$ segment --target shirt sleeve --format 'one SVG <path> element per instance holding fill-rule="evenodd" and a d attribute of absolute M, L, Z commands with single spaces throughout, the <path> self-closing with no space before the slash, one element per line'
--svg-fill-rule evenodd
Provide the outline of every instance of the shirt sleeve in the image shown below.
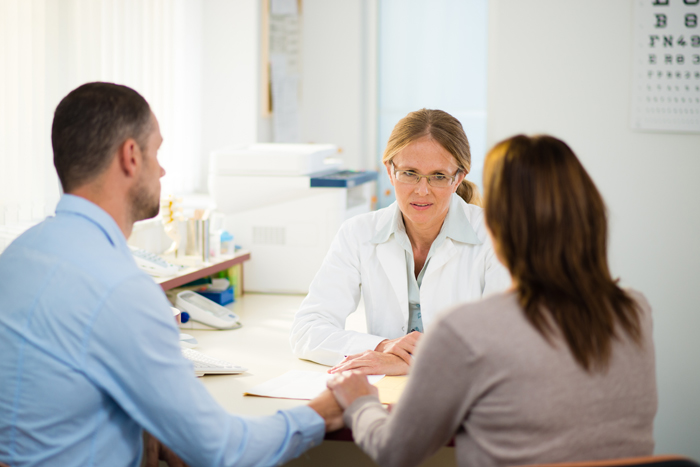
<path fill-rule="evenodd" d="M 399 401 L 389 414 L 373 395 L 356 399 L 344 412 L 345 424 L 352 429 L 355 441 L 374 461 L 383 466 L 414 466 L 420 464 L 452 438 L 479 394 L 478 388 L 470 382 L 478 379 L 478 358 L 466 348 L 463 342 L 442 319 L 419 342 L 409 381 Z"/>
<path fill-rule="evenodd" d="M 134 420 L 170 448 L 190 465 L 227 466 L 259 466 L 276 465 L 297 456 L 310 447 L 323 441 L 325 422 L 316 412 L 305 406 L 264 417 L 244 417 L 228 414 L 195 377 L 191 363 L 183 357 L 179 345 L 179 333 L 166 298 L 158 286 L 146 275 L 138 275 L 126 280 L 109 293 L 104 303 L 96 313 L 90 336 L 86 336 L 85 369 L 89 378 L 112 398 Z"/>
<path fill-rule="evenodd" d="M 290 343 L 295 356 L 326 365 L 336 365 L 346 356 L 374 349 L 385 338 L 364 333 L 345 330 L 345 322 L 348 316 L 356 310 L 360 300 L 361 280 L 361 271 L 359 247 L 351 234 L 350 224 L 345 223 L 337 234 L 321 267 L 310 285 L 309 293 L 302 303 L 295 316 L 290 337 Z"/>

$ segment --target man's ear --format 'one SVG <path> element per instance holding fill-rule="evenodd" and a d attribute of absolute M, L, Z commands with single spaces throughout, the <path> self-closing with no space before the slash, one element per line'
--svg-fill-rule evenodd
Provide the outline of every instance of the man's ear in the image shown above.
<path fill-rule="evenodd" d="M 140 148 L 137 143 L 133 138 L 128 138 L 119 148 L 116 157 L 118 158 L 119 166 L 123 174 L 129 178 L 135 177 L 142 163 Z"/>

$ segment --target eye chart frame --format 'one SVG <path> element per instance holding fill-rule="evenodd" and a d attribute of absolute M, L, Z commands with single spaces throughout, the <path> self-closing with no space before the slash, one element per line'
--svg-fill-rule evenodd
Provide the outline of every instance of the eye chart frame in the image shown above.
<path fill-rule="evenodd" d="M 700 0 L 634 0 L 634 62 L 631 122 L 632 129 L 668 132 L 685 132 L 700 133 L 700 25 Z"/>

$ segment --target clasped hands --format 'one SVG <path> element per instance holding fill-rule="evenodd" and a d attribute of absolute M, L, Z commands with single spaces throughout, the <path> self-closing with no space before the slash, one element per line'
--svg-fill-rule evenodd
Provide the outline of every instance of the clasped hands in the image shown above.
<path fill-rule="evenodd" d="M 379 374 L 392 375 L 407 375 L 417 341 L 423 335 L 419 332 L 412 332 L 400 338 L 381 341 L 375 349 L 346 357 L 341 363 L 332 368 L 328 372 L 336 376 L 327 383 L 329 389 L 310 402 L 309 406 L 322 416 L 326 423 L 326 431 L 334 431 L 343 427 L 342 413 L 355 399 L 367 395 L 378 395 L 378 389 L 369 383 L 366 376 Z"/>
<path fill-rule="evenodd" d="M 348 370 L 336 374 L 335 377 L 327 382 L 328 389 L 324 391 L 309 403 L 309 407 L 316 411 L 324 420 L 326 432 L 335 431 L 344 427 L 343 412 L 358 398 L 367 395 L 373 395 L 378 396 L 378 389 L 369 383 L 367 376 L 356 370 L 352 371 Z"/>
<path fill-rule="evenodd" d="M 418 332 L 413 332 L 400 338 L 380 342 L 375 349 L 346 357 L 342 362 L 329 370 L 335 377 L 327 382 L 328 389 L 323 392 L 309 403 L 309 407 L 316 411 L 325 421 L 325 431 L 330 432 L 343 428 L 343 411 L 349 407 L 355 399 L 367 395 L 379 396 L 377 388 L 369 383 L 366 376 L 374 374 L 397 375 L 407 374 L 416 343 L 422 334 Z M 155 438 L 146 435 L 145 444 L 146 466 L 158 465 L 159 460 L 165 461 L 170 467 L 186 467 L 185 463 Z"/>

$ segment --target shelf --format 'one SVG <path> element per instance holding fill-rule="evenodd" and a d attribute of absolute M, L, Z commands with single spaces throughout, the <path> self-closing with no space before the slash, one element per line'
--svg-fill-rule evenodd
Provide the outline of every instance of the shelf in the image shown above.
<path fill-rule="evenodd" d="M 250 252 L 246 250 L 239 250 L 236 254 L 223 256 L 219 261 L 204 263 L 198 266 L 189 267 L 183 270 L 175 276 L 165 277 L 154 277 L 154 280 L 161 286 L 164 291 L 184 285 L 195 280 L 203 278 L 227 269 L 237 264 L 240 264 L 250 259 Z"/>

